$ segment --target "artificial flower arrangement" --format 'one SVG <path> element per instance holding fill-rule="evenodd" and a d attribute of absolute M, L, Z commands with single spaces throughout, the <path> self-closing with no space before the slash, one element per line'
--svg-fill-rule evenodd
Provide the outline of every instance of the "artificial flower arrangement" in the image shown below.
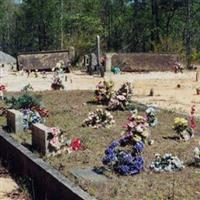
<path fill-rule="evenodd" d="M 125 130 L 123 133 L 123 135 L 131 134 L 133 140 L 136 142 L 142 141 L 143 143 L 147 143 L 150 135 L 149 126 L 148 121 L 147 123 L 147 118 L 143 116 L 139 115 L 138 116 L 137 110 L 135 110 L 128 119 L 128 123 L 124 126 Z"/>
<path fill-rule="evenodd" d="M 146 115 L 147 121 L 150 127 L 154 127 L 158 124 L 158 120 L 156 116 L 156 111 L 154 107 L 148 107 L 145 112 L 146 112 Z"/>
<path fill-rule="evenodd" d="M 83 126 L 86 126 L 96 128 L 102 128 L 100 127 L 108 128 L 114 124 L 115 122 L 115 121 L 112 114 L 109 112 L 105 110 L 101 109 L 97 109 L 96 111 L 92 112 L 91 111 L 88 115 L 88 118 L 85 119 L 83 123 Z"/>
<path fill-rule="evenodd" d="M 64 136 L 64 132 L 59 129 L 55 127 L 51 127 L 53 128 L 50 128 L 47 139 L 48 139 L 48 145 L 49 155 L 47 156 L 54 156 L 62 153 L 63 152 L 68 151 L 68 153 L 71 153 L 72 151 L 76 151 L 80 150 L 83 146 L 80 139 L 78 138 L 74 138 L 71 140 L 67 140 Z"/>
<path fill-rule="evenodd" d="M 121 86 L 121 87 L 111 99 L 108 105 L 108 109 L 113 111 L 118 110 L 126 110 L 127 108 L 131 103 L 131 99 L 133 92 L 131 87 L 131 83 L 127 82 L 125 83 Z"/>
<path fill-rule="evenodd" d="M 200 142 L 199 144 L 196 148 L 195 146 L 194 153 L 194 159 L 195 165 L 200 166 Z"/>
<path fill-rule="evenodd" d="M 179 171 L 185 168 L 185 167 L 182 161 L 176 156 L 172 156 L 172 154 L 167 154 L 167 153 L 162 156 L 160 154 L 156 154 L 155 156 L 155 160 L 152 163 L 150 167 L 154 172 L 168 172 Z"/>
<path fill-rule="evenodd" d="M 23 114 L 23 120 L 24 124 L 23 125 L 25 130 L 30 128 L 30 125 L 34 123 L 40 123 L 44 122 L 45 117 L 48 117 L 49 112 L 48 111 L 43 105 L 42 107 L 42 103 L 39 99 L 32 95 L 28 93 L 24 93 L 24 94 L 20 96 L 17 98 L 14 97 L 8 98 L 5 99 L 6 104 L 8 105 L 8 109 L 15 109 L 20 110 Z"/>
<path fill-rule="evenodd" d="M 190 115 L 191 113 L 189 120 L 187 120 L 183 118 L 175 118 L 174 123 L 174 124 L 173 128 L 178 136 L 179 139 L 182 140 L 187 141 L 193 137 L 194 135 L 194 130 L 196 127 L 195 112 L 196 110 L 194 104 L 191 108 L 191 112 Z"/>
<path fill-rule="evenodd" d="M 6 86 L 4 84 L 0 84 L 0 91 L 5 91 L 6 90 Z"/>
<path fill-rule="evenodd" d="M 178 117 L 174 119 L 174 124 L 173 128 L 175 131 L 177 135 L 179 140 L 183 140 L 186 141 L 192 138 L 194 134 L 194 132 L 192 128 L 190 126 L 189 128 L 188 122 L 187 120 L 183 118 L 178 118 Z"/>
<path fill-rule="evenodd" d="M 37 111 L 29 109 L 22 109 L 21 111 L 23 114 L 23 126 L 24 130 L 28 130 L 32 124 L 39 123 L 43 123 L 43 119 Z"/>
<path fill-rule="evenodd" d="M 124 126 L 125 130 L 121 139 L 118 140 L 111 143 L 111 145 L 107 148 L 105 152 L 105 156 L 102 161 L 104 165 L 108 166 L 116 172 L 122 175 L 134 175 L 139 173 L 143 170 L 144 166 L 144 160 L 141 154 L 144 149 L 144 146 L 147 142 L 149 138 L 150 133 L 149 132 L 149 126 L 145 117 L 138 115 L 137 111 L 136 111 L 128 118 L 129 122 Z M 131 146 L 131 149 L 127 150 L 127 147 L 125 151 L 122 148 L 127 146 Z"/>
<path fill-rule="evenodd" d="M 59 90 L 64 89 L 64 86 L 61 79 L 57 76 L 55 76 L 51 85 L 51 88 L 54 90 Z"/>
<path fill-rule="evenodd" d="M 97 84 L 95 92 L 94 101 L 100 104 L 107 105 L 112 97 L 114 93 L 113 86 L 114 88 L 114 82 L 112 81 L 101 81 Z"/>
<path fill-rule="evenodd" d="M 144 145 L 143 141 L 137 142 L 134 141 L 131 135 L 123 136 L 120 140 L 114 141 L 111 144 L 105 151 L 105 155 L 101 162 L 105 165 L 106 165 L 112 170 L 121 175 L 135 175 L 143 171 L 144 167 L 144 160 L 141 154 L 144 149 Z M 128 145 L 131 147 L 129 150 L 123 150 L 122 147 L 124 147 Z"/>

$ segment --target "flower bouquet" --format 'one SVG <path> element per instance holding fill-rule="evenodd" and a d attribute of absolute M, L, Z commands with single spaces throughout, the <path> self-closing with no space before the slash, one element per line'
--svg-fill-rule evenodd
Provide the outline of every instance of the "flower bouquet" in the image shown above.
<path fill-rule="evenodd" d="M 29 129 L 32 124 L 39 123 L 43 123 L 43 120 L 39 113 L 37 111 L 29 109 L 22 109 L 21 111 L 23 114 L 23 126 L 25 130 Z"/>
<path fill-rule="evenodd" d="M 152 163 L 150 167 L 153 171 L 158 172 L 168 172 L 179 171 L 183 169 L 184 167 L 183 163 L 177 156 L 173 156 L 170 154 L 164 154 L 164 156 L 159 155 L 161 154 L 157 154 L 155 155 L 155 159 Z"/>
<path fill-rule="evenodd" d="M 57 151 L 62 147 L 60 146 L 64 143 L 63 132 L 59 129 L 55 127 L 51 127 L 53 128 L 50 128 L 50 130 L 48 134 L 48 142 L 49 140 L 48 146 L 49 152 L 55 152 Z"/>
<path fill-rule="evenodd" d="M 158 121 L 156 117 L 156 110 L 152 107 L 148 107 L 150 108 L 147 108 L 145 112 L 146 112 L 146 115 L 147 121 L 150 127 L 155 127 L 158 123 Z"/>
<path fill-rule="evenodd" d="M 48 117 L 48 110 L 42 106 L 42 102 L 39 99 L 32 95 L 27 93 L 26 93 L 16 98 L 14 97 L 8 98 L 7 97 L 5 101 L 9 109 L 15 109 L 19 110 L 23 113 L 24 123 L 24 129 L 29 129 L 30 125 L 34 123 L 40 123 L 44 122 L 44 118 L 47 117 Z"/>
<path fill-rule="evenodd" d="M 54 90 L 59 90 L 64 89 L 64 86 L 61 79 L 57 76 L 56 77 L 55 76 L 51 85 L 51 88 Z"/>
<path fill-rule="evenodd" d="M 94 99 L 95 101 L 96 102 L 100 104 L 107 105 L 112 97 L 114 93 L 114 89 L 113 91 L 114 84 L 113 81 L 100 81 L 97 85 L 96 87 Z"/>
<path fill-rule="evenodd" d="M 113 111 L 118 110 L 126 110 L 129 105 L 131 101 L 132 94 L 133 94 L 131 86 L 131 83 L 127 82 L 126 83 L 121 86 L 121 87 L 116 93 L 113 98 L 112 97 L 108 105 L 108 109 Z"/>
<path fill-rule="evenodd" d="M 135 142 L 140 142 L 146 143 L 150 135 L 149 129 L 149 125 L 146 118 L 137 114 L 138 113 L 132 113 L 132 115 L 127 119 L 129 120 L 127 124 L 124 126 L 125 130 L 123 133 L 123 135 L 130 135 Z"/>
<path fill-rule="evenodd" d="M 121 175 L 134 175 L 140 173 L 143 169 L 144 161 L 143 157 L 139 156 L 144 149 L 144 144 L 140 141 L 141 142 L 136 142 L 132 140 L 132 137 L 124 137 L 117 141 L 113 141 L 109 147 L 105 150 L 105 155 L 103 159 L 102 160 L 103 164 L 108 166 L 111 169 L 117 173 Z M 131 149 L 127 150 L 123 150 L 122 147 L 128 146 L 127 145 L 131 146 Z"/>
<path fill-rule="evenodd" d="M 51 127 L 48 134 L 48 144 L 49 156 L 54 155 L 61 154 L 63 152 L 68 151 L 68 153 L 71 153 L 72 151 L 76 151 L 80 150 L 83 146 L 80 139 L 78 138 L 74 138 L 71 140 L 66 140 L 68 139 L 64 137 L 64 132 L 59 129 L 55 127 Z"/>
<path fill-rule="evenodd" d="M 188 126 L 188 122 L 187 120 L 183 118 L 178 118 L 178 117 L 174 119 L 174 124 L 173 128 L 178 136 L 179 139 L 182 140 L 187 141 L 193 137 L 194 133 L 194 132 L 193 128 L 192 128 Z"/>
<path fill-rule="evenodd" d="M 96 128 L 106 127 L 105 128 L 112 126 L 115 122 L 115 119 L 114 121 L 113 117 L 110 112 L 107 111 L 102 109 L 98 109 L 94 112 L 90 112 L 88 115 L 88 118 L 84 120 L 83 125 L 84 126 L 85 126 Z"/>

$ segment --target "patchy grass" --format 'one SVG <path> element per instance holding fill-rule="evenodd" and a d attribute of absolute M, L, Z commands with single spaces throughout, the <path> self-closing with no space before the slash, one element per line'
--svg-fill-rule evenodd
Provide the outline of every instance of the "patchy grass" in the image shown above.
<path fill-rule="evenodd" d="M 45 122 L 49 126 L 56 126 L 65 130 L 67 135 L 69 138 L 78 137 L 82 140 L 85 147 L 83 151 L 75 152 L 71 154 L 64 154 L 54 157 L 46 158 L 44 159 L 75 183 L 80 185 L 83 189 L 100 200 L 123 200 L 142 199 L 146 200 L 179 199 L 184 199 L 191 200 L 200 199 L 200 191 L 199 187 L 200 181 L 200 169 L 189 166 L 187 166 L 183 171 L 175 173 L 160 173 L 156 174 L 149 170 L 149 166 L 154 158 L 154 154 L 158 153 L 162 154 L 167 153 L 171 153 L 178 156 L 182 160 L 186 162 L 191 162 L 193 155 L 193 150 L 200 140 L 199 127 L 194 138 L 188 142 L 180 142 L 170 139 L 165 139 L 162 137 L 173 136 L 174 134 L 172 128 L 174 117 L 179 116 L 172 112 L 164 111 L 158 112 L 159 125 L 155 128 L 151 129 L 152 138 L 155 140 L 155 144 L 151 146 L 146 145 L 145 150 L 143 155 L 145 159 L 145 171 L 138 175 L 131 177 L 118 176 L 114 174 L 109 174 L 109 181 L 103 184 L 96 184 L 76 179 L 71 175 L 70 170 L 77 168 L 84 168 L 96 166 L 102 166 L 101 160 L 104 155 L 104 150 L 114 139 L 118 139 L 122 130 L 123 130 L 122 125 L 127 122 L 129 112 L 112 112 L 116 121 L 116 125 L 112 128 L 108 129 L 95 129 L 82 127 L 82 121 L 86 118 L 89 111 L 94 111 L 97 106 L 85 103 L 91 100 L 93 93 L 89 91 L 72 91 L 68 92 L 64 91 L 53 91 L 49 92 L 45 92 L 37 93 L 42 99 L 47 108 L 50 110 L 50 115 Z M 18 134 L 13 137 L 22 143 L 30 143 L 32 141 L 29 133 L 21 135 Z"/>

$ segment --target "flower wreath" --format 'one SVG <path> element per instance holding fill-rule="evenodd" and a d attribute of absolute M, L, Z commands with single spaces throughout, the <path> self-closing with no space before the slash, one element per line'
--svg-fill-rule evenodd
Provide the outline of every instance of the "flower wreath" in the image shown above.
<path fill-rule="evenodd" d="M 102 160 L 103 164 L 107 165 L 111 168 L 116 172 L 122 175 L 134 175 L 139 173 L 143 171 L 144 165 L 144 160 L 142 156 L 140 155 L 141 153 L 144 149 L 144 144 L 142 141 L 136 142 L 135 143 L 132 139 L 132 134 L 123 137 L 119 140 L 117 141 L 113 141 L 109 147 L 105 150 L 105 156 Z M 132 150 L 126 151 L 121 149 L 120 147 L 124 147 L 132 143 Z"/>

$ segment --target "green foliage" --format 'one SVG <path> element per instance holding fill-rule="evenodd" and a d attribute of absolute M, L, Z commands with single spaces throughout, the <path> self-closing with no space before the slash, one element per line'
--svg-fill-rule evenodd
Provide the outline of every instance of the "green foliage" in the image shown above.
<path fill-rule="evenodd" d="M 41 105 L 41 101 L 36 97 L 30 94 L 26 93 L 22 95 L 17 98 L 16 98 L 12 96 L 11 98 L 7 98 L 5 99 L 5 103 L 7 104 L 10 109 L 15 109 L 30 108 L 35 107 L 33 106 L 40 107 Z"/>

